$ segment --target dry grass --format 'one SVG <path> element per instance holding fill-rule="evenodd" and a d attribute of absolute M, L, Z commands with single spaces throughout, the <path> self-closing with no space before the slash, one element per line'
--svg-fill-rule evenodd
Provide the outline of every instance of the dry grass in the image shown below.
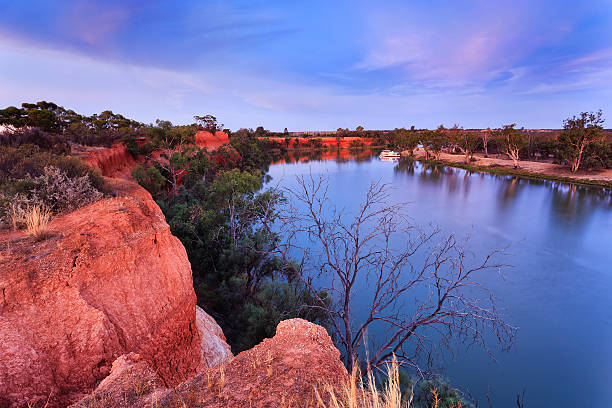
<path fill-rule="evenodd" d="M 364 380 L 360 374 L 359 369 L 353 369 L 349 382 L 339 388 L 330 384 L 324 386 L 321 394 L 318 389 L 315 392 L 318 403 L 318 407 L 323 408 L 409 408 L 411 404 L 412 400 L 406 401 L 402 401 L 402 396 L 399 378 L 399 365 L 395 357 L 387 367 L 387 380 L 382 390 L 377 387 L 374 375 L 371 371 Z"/>
<path fill-rule="evenodd" d="M 10 206 L 9 215 L 13 229 L 17 230 L 22 228 L 26 229 L 28 234 L 36 239 L 44 239 L 48 234 L 48 224 L 51 218 L 52 214 L 51 210 L 44 205 L 22 204 L 14 203 Z"/>
<path fill-rule="evenodd" d="M 24 226 L 26 222 L 25 217 L 26 210 L 22 206 L 17 203 L 13 202 L 10 206 L 9 211 L 9 215 L 13 229 L 16 230 Z"/>
<path fill-rule="evenodd" d="M 340 387 L 330 384 L 326 384 L 321 392 L 315 388 L 315 393 L 317 401 L 317 408 L 410 408 L 412 405 L 414 393 L 410 391 L 410 398 L 402 400 L 402 392 L 400 382 L 399 364 L 395 358 L 386 367 L 387 380 L 381 390 L 376 385 L 376 379 L 371 371 L 364 380 L 358 370 L 354 369 L 348 382 Z M 431 389 L 432 401 L 431 408 L 441 408 L 440 393 L 435 389 Z M 459 402 L 447 408 L 464 408 L 463 403 Z"/>
<path fill-rule="evenodd" d="M 24 216 L 28 235 L 38 240 L 44 239 L 48 234 L 48 224 L 51 218 L 51 211 L 43 205 L 34 205 L 26 208 Z"/>

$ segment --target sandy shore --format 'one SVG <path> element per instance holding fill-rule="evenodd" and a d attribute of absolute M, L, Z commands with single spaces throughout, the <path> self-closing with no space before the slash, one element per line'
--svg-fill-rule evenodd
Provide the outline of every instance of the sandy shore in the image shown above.
<path fill-rule="evenodd" d="M 520 161 L 520 169 L 516 170 L 511 160 L 504 157 L 500 158 L 493 156 L 486 158 L 481 153 L 473 155 L 476 160 L 468 164 L 486 172 L 488 168 L 499 170 L 505 170 L 512 173 L 516 173 L 525 172 L 532 176 L 542 175 L 554 178 L 558 178 L 571 179 L 577 182 L 589 182 L 609 186 L 612 181 L 612 169 L 608 169 L 596 171 L 585 171 L 581 170 L 576 173 L 572 173 L 568 167 L 562 165 L 549 163 L 529 161 Z M 444 152 L 440 154 L 439 161 L 451 164 L 456 164 L 461 166 L 465 165 L 465 156 L 462 155 L 450 154 Z M 425 159 L 425 151 L 421 148 L 415 149 L 415 158 L 420 159 Z M 408 157 L 409 153 L 406 151 L 401 154 Z"/>

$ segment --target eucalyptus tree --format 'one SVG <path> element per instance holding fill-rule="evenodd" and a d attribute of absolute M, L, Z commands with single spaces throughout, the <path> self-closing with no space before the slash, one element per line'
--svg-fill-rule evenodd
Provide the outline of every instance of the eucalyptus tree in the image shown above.
<path fill-rule="evenodd" d="M 522 129 L 515 129 L 516 124 L 512 124 L 510 125 L 503 125 L 502 129 L 499 129 L 494 132 L 495 138 L 498 145 L 501 149 L 514 163 L 514 168 L 519 168 L 519 162 L 520 158 L 519 153 L 525 147 L 527 143 L 525 136 Z"/>
<path fill-rule="evenodd" d="M 571 172 L 576 172 L 579 168 L 583 158 L 585 151 L 588 147 L 601 141 L 604 139 L 602 125 L 604 121 L 601 110 L 594 112 L 582 112 L 580 115 L 569 118 L 564 121 L 564 127 L 559 136 L 558 141 L 558 156 L 562 159 L 568 161 L 571 167 Z"/>
<path fill-rule="evenodd" d="M 456 148 L 460 150 L 465 157 L 465 163 L 470 163 L 471 160 L 479 144 L 480 138 L 475 132 L 471 131 L 466 131 L 461 128 L 459 131 L 454 134 L 454 144 Z"/>

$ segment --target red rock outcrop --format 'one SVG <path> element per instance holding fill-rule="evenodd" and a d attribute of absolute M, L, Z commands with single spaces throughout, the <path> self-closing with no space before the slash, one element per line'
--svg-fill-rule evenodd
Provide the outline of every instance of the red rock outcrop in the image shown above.
<path fill-rule="evenodd" d="M 195 142 L 199 147 L 208 149 L 209 151 L 214 150 L 220 147 L 224 144 L 229 143 L 229 139 L 227 134 L 222 131 L 216 131 L 214 135 L 208 131 L 198 131 L 195 136 Z"/>
<path fill-rule="evenodd" d="M 108 177 L 118 177 L 130 172 L 138 163 L 122 142 L 115 142 L 111 148 L 102 148 L 82 146 L 77 147 L 80 150 L 72 152 L 80 156 L 90 166 L 100 169 L 102 175 Z"/>
<path fill-rule="evenodd" d="M 199 311 L 196 319 L 196 299 L 192 284 L 191 268 L 184 248 L 178 239 L 172 235 L 161 211 L 146 191 L 132 182 L 111 180 L 118 197 L 105 199 L 53 220 L 50 224 L 51 237 L 37 243 L 23 233 L 0 236 L 0 407 L 50 402 L 48 406 L 64 406 L 90 391 L 109 374 L 113 362 L 122 355 L 134 352 L 156 373 L 161 384 L 172 387 L 193 376 L 203 365 L 214 364 L 231 357 L 219 327 Z M 212 344 L 202 346 L 202 335 Z"/>
<path fill-rule="evenodd" d="M 339 357 L 340 353 L 334 346 L 325 329 L 301 319 L 292 319 L 280 323 L 273 338 L 267 339 L 252 349 L 241 353 L 228 363 L 208 370 L 172 390 L 155 386 L 157 380 L 145 366 L 132 359 L 113 365 L 112 381 L 106 381 L 90 395 L 74 407 L 111 406 L 137 407 L 188 407 L 225 408 L 248 407 L 252 408 L 275 407 L 316 407 L 315 387 L 324 394 L 324 385 L 340 386 L 347 383 L 349 376 Z M 141 378 L 147 382 L 144 386 Z"/>

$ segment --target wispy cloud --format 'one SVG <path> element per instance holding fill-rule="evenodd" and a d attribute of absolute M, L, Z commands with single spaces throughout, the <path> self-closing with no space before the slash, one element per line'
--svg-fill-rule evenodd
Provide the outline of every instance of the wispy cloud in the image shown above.
<path fill-rule="evenodd" d="M 383 128 L 408 125 L 427 126 L 458 122 L 469 127 L 496 126 L 505 121 L 519 121 L 522 125 L 550 127 L 560 123 L 567 111 L 602 108 L 612 110 L 612 26 L 612 3 L 608 0 L 550 0 L 499 2 L 480 0 L 453 2 L 442 0 L 388 1 L 376 4 L 363 0 L 349 2 L 257 0 L 224 0 L 173 2 L 169 0 L 80 0 L 52 2 L 35 0 L 7 3 L 0 15 L 0 105 L 17 104 L 25 100 L 50 99 L 89 113 L 109 107 L 148 122 L 160 117 L 180 122 L 190 121 L 194 113 L 214 113 L 231 127 L 263 125 L 274 128 L 334 128 L 360 125 Z"/>

